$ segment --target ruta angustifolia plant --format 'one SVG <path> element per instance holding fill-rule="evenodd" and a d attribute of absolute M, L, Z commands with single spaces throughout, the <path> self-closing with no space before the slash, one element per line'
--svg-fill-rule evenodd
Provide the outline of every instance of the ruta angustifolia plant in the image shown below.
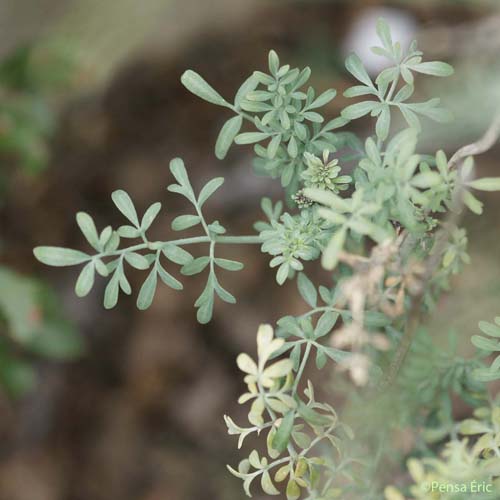
<path fill-rule="evenodd" d="M 211 319 L 215 296 L 229 303 L 236 300 L 222 285 L 218 270 L 238 271 L 243 264 L 217 257 L 220 244 L 259 244 L 275 270 L 278 285 L 293 279 L 309 310 L 300 316 L 283 316 L 274 327 L 260 326 L 257 336 L 257 359 L 241 353 L 237 362 L 248 388 L 238 402 L 249 405 L 248 426 L 225 417 L 230 434 L 237 435 L 240 448 L 250 434 L 265 436 L 264 450 L 254 450 L 231 472 L 242 480 L 247 495 L 257 481 L 268 495 L 278 495 L 281 489 L 289 499 L 381 498 L 384 487 L 380 466 L 391 452 L 386 439 L 395 420 L 439 441 L 458 436 L 449 401 L 454 391 L 476 408 L 485 422 L 480 431 L 491 437 L 497 430 L 498 409 L 491 399 L 492 413 L 482 408 L 488 403 L 484 383 L 498 375 L 498 359 L 489 369 L 481 368 L 481 359 L 466 360 L 442 351 L 415 331 L 423 316 L 432 311 L 441 293 L 449 288 L 450 278 L 468 262 L 466 231 L 458 226 L 465 207 L 479 215 L 483 207 L 474 192 L 500 190 L 500 178 L 476 178 L 472 156 L 488 149 L 496 141 L 500 128 L 498 119 L 481 141 L 461 149 L 449 161 L 442 150 L 434 154 L 417 153 L 419 132 L 429 119 L 445 123 L 451 117 L 436 98 L 421 103 L 413 98 L 416 75 L 447 77 L 454 72 L 447 63 L 425 61 L 415 42 L 406 50 L 392 39 L 388 25 L 381 19 L 376 28 L 382 45 L 372 50 L 390 63 L 373 81 L 356 54 L 347 57 L 346 68 L 359 83 L 346 91 L 345 96 L 358 99 L 343 110 L 340 116 L 327 121 L 320 110 L 337 95 L 333 89 L 318 94 L 307 83 L 312 71 L 283 65 L 274 50 L 269 53 L 269 72 L 255 71 L 241 86 L 232 102 L 225 99 L 199 75 L 190 69 L 181 77 L 185 87 L 197 96 L 232 112 L 220 132 L 215 148 L 216 157 L 223 159 L 232 145 L 253 145 L 256 172 L 279 180 L 284 189 L 286 204 L 265 198 L 261 204 L 265 219 L 255 224 L 257 235 L 230 236 L 219 221 L 206 221 L 203 205 L 224 182 L 214 178 L 195 194 L 182 160 L 174 158 L 169 167 L 176 182 L 167 189 L 188 199 L 193 210 L 172 220 L 173 232 L 199 227 L 200 235 L 151 242 L 146 234 L 162 207 L 155 202 L 141 218 L 126 192 L 117 190 L 111 197 L 127 223 L 116 229 L 107 226 L 99 233 L 90 215 L 79 213 L 76 220 L 94 253 L 45 246 L 34 249 L 38 260 L 52 266 L 84 265 L 76 284 L 76 293 L 82 297 L 91 290 L 96 272 L 109 280 L 103 297 L 106 309 L 116 305 L 119 293 L 132 293 L 126 275 L 129 266 L 148 273 L 136 300 L 141 310 L 151 305 L 159 279 L 174 289 L 182 289 L 182 283 L 171 274 L 171 265 L 179 265 L 183 276 L 206 273 L 207 283 L 195 304 L 200 323 Z M 354 410 L 340 419 L 335 408 L 318 400 L 311 382 L 302 379 L 311 358 L 320 371 L 330 360 L 354 382 L 344 394 L 363 417 L 361 426 Z M 350 122 L 368 115 L 373 118 L 375 132 L 364 140 L 345 130 Z M 305 263 L 322 260 L 324 283 L 313 283 L 305 272 Z M 411 454 L 437 455 L 438 448 L 422 437 Z M 483 350 L 498 350 L 497 341 L 482 337 L 473 341 Z M 480 452 L 476 449 L 475 460 L 484 463 L 491 459 L 485 437 Z M 206 251 L 196 258 L 187 248 L 204 243 Z M 422 368 L 438 374 L 442 381 L 430 384 Z M 408 127 L 392 135 L 399 114 Z M 498 475 L 498 457 L 494 467 L 485 467 L 490 480 Z M 390 486 L 385 493 L 393 498 L 402 493 Z M 497 337 L 498 330 L 488 327 L 485 333 Z M 384 418 L 374 418 L 383 408 L 386 402 Z M 367 410 L 373 407 L 373 414 L 366 423 Z M 128 247 L 120 243 L 139 239 Z M 454 443 L 446 453 L 456 453 Z"/>

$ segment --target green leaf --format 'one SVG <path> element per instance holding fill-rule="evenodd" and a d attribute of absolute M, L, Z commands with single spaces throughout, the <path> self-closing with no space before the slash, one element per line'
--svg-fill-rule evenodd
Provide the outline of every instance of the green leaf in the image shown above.
<path fill-rule="evenodd" d="M 389 25 L 384 18 L 378 18 L 376 26 L 376 31 L 384 47 L 387 51 L 392 52 L 393 44 Z"/>
<path fill-rule="evenodd" d="M 104 247 L 104 251 L 107 252 L 113 252 L 118 249 L 120 242 L 120 237 L 117 231 L 112 231 L 111 234 Z"/>
<path fill-rule="evenodd" d="M 252 74 L 240 87 L 236 94 L 234 103 L 236 107 L 240 106 L 243 99 L 245 99 L 248 93 L 252 92 L 259 84 L 259 80 L 255 74 Z"/>
<path fill-rule="evenodd" d="M 480 330 L 489 336 L 492 337 L 500 338 L 500 326 L 484 321 L 480 321 L 479 326 Z"/>
<path fill-rule="evenodd" d="M 76 265 L 90 260 L 90 256 L 80 251 L 60 247 L 40 246 L 34 249 L 33 251 L 35 258 L 44 264 L 57 267 L 60 267 Z"/>
<path fill-rule="evenodd" d="M 481 369 L 477 369 L 473 370 L 472 374 L 475 379 L 480 382 L 486 383 L 491 382 L 496 380 L 500 380 L 500 372 L 496 372 L 489 369 L 483 368 Z"/>
<path fill-rule="evenodd" d="M 287 151 L 291 158 L 296 158 L 298 155 L 298 147 L 296 139 L 292 136 L 288 144 Z"/>
<path fill-rule="evenodd" d="M 421 130 L 421 127 L 419 119 L 417 115 L 413 111 L 409 109 L 404 105 L 400 105 L 399 108 L 404 118 L 410 127 L 411 127 L 419 131 Z"/>
<path fill-rule="evenodd" d="M 190 184 L 188 176 L 183 160 L 179 158 L 174 158 L 170 163 L 170 170 L 172 174 L 177 181 L 181 186 L 188 187 L 190 188 Z"/>
<path fill-rule="evenodd" d="M 468 187 L 469 186 L 475 189 L 485 191 L 500 191 L 500 177 L 495 178 L 484 178 L 475 180 L 468 183 Z"/>
<path fill-rule="evenodd" d="M 466 419 L 459 423 L 459 433 L 463 435 L 470 435 L 483 434 L 492 431 L 488 426 L 481 422 L 473 419 Z"/>
<path fill-rule="evenodd" d="M 188 70 L 182 75 L 181 80 L 182 84 L 191 92 L 204 100 L 217 105 L 228 107 L 230 106 L 221 95 L 216 92 L 199 74 L 191 70 Z"/>
<path fill-rule="evenodd" d="M 192 227 L 200 223 L 202 221 L 198 215 L 182 215 L 175 218 L 172 222 L 171 226 L 173 230 L 178 231 L 187 229 Z"/>
<path fill-rule="evenodd" d="M 314 426 L 322 426 L 327 425 L 332 423 L 332 419 L 328 417 L 319 413 L 312 408 L 306 405 L 302 401 L 298 401 L 298 411 L 301 417 L 308 423 Z"/>
<path fill-rule="evenodd" d="M 496 341 L 497 340 L 488 339 L 479 335 L 473 335 L 471 338 L 471 342 L 478 348 L 485 351 L 490 352 L 500 351 L 500 342 Z"/>
<path fill-rule="evenodd" d="M 183 286 L 181 282 L 180 282 L 170 274 L 158 263 L 156 266 L 158 275 L 164 284 L 175 290 L 182 290 Z"/>
<path fill-rule="evenodd" d="M 335 348 L 324 346 L 322 346 L 322 351 L 331 359 L 336 362 L 339 363 L 343 361 L 351 355 L 351 353 L 349 352 L 340 350 Z"/>
<path fill-rule="evenodd" d="M 350 98 L 363 96 L 368 95 L 376 95 L 376 93 L 373 89 L 373 88 L 362 85 L 358 85 L 349 88 L 343 93 L 344 97 Z"/>
<path fill-rule="evenodd" d="M 101 240 L 99 242 L 101 246 L 107 247 L 107 243 L 108 243 L 113 233 L 111 226 L 106 226 L 101 233 L 99 240 Z"/>
<path fill-rule="evenodd" d="M 376 123 L 376 133 L 378 138 L 382 140 L 386 140 L 389 134 L 390 124 L 391 118 L 390 109 L 388 105 L 384 105 Z"/>
<path fill-rule="evenodd" d="M 209 232 L 218 235 L 224 234 L 226 231 L 226 230 L 218 221 L 214 221 L 208 225 Z"/>
<path fill-rule="evenodd" d="M 104 306 L 106 309 L 110 309 L 116 306 L 118 300 L 119 288 L 119 280 L 120 274 L 117 269 L 112 277 L 108 283 L 105 289 L 104 300 Z"/>
<path fill-rule="evenodd" d="M 274 159 L 276 155 L 280 145 L 281 144 L 282 136 L 281 134 L 276 134 L 270 141 L 267 148 L 267 155 L 269 159 Z"/>
<path fill-rule="evenodd" d="M 97 273 L 103 277 L 107 277 L 109 274 L 109 272 L 106 265 L 100 259 L 96 259 L 95 262 L 95 266 Z"/>
<path fill-rule="evenodd" d="M 287 279 L 289 275 L 290 269 L 289 264 L 285 263 L 283 263 L 278 269 L 278 270 L 276 274 L 276 280 L 279 285 L 283 285 L 283 284 Z"/>
<path fill-rule="evenodd" d="M 153 268 L 144 282 L 140 290 L 137 300 L 137 309 L 144 310 L 150 307 L 154 297 L 157 285 L 157 272 L 156 268 Z"/>
<path fill-rule="evenodd" d="M 238 135 L 235 139 L 235 143 L 240 145 L 251 144 L 259 142 L 269 137 L 269 133 L 257 132 L 247 132 Z"/>
<path fill-rule="evenodd" d="M 333 270 L 336 266 L 338 262 L 338 256 L 344 245 L 346 237 L 346 231 L 343 229 L 339 229 L 332 237 L 326 249 L 324 250 L 322 258 L 322 264 L 325 269 L 329 270 Z"/>
<path fill-rule="evenodd" d="M 295 412 L 292 410 L 287 413 L 279 426 L 272 442 L 272 447 L 281 454 L 287 449 L 288 444 L 289 444 L 295 418 Z"/>
<path fill-rule="evenodd" d="M 138 238 L 140 235 L 140 231 L 133 226 L 129 225 L 124 225 L 119 227 L 117 231 L 119 236 L 125 238 Z"/>
<path fill-rule="evenodd" d="M 466 206 L 474 213 L 480 216 L 483 212 L 483 204 L 473 195 L 468 191 L 464 191 L 463 194 L 463 201 Z"/>
<path fill-rule="evenodd" d="M 270 72 L 274 75 L 276 75 L 279 69 L 280 65 L 279 58 L 277 54 L 274 50 L 271 50 L 268 55 L 268 63 Z"/>
<path fill-rule="evenodd" d="M 218 136 L 215 148 L 215 152 L 216 156 L 219 160 L 223 160 L 226 156 L 235 138 L 240 131 L 242 126 L 243 118 L 240 116 L 235 116 L 227 121 L 222 128 Z"/>
<path fill-rule="evenodd" d="M 349 209 L 349 205 L 345 200 L 331 192 L 319 189 L 313 188 L 306 188 L 304 192 L 305 196 L 321 204 L 323 204 L 333 208 L 335 210 L 345 214 Z"/>
<path fill-rule="evenodd" d="M 373 101 L 366 101 L 358 103 L 348 106 L 342 110 L 341 115 L 345 118 L 351 120 L 360 118 L 372 112 L 372 110 L 379 104 Z"/>
<path fill-rule="evenodd" d="M 181 265 L 185 265 L 193 260 L 193 256 L 183 248 L 176 246 L 172 244 L 166 244 L 162 249 L 165 256 L 171 261 L 177 264 Z"/>
<path fill-rule="evenodd" d="M 220 298 L 225 302 L 230 304 L 234 304 L 236 303 L 236 299 L 231 293 L 226 290 L 217 282 L 215 282 L 215 291 Z"/>
<path fill-rule="evenodd" d="M 251 357 L 244 353 L 238 355 L 236 362 L 239 369 L 245 373 L 250 374 L 257 375 L 258 371 L 258 367 Z"/>
<path fill-rule="evenodd" d="M 219 177 L 211 180 L 204 186 L 200 192 L 198 199 L 198 203 L 200 208 L 214 192 L 222 186 L 224 182 L 224 178 Z"/>
<path fill-rule="evenodd" d="M 92 218 L 87 213 L 83 212 L 78 212 L 76 216 L 77 223 L 82 233 L 93 248 L 97 250 L 99 249 L 99 238 L 95 224 Z"/>
<path fill-rule="evenodd" d="M 308 111 L 303 113 L 303 117 L 307 120 L 308 120 L 314 123 L 320 123 L 324 122 L 324 118 L 318 113 L 310 111 Z"/>
<path fill-rule="evenodd" d="M 304 273 L 299 273 L 297 281 L 298 290 L 303 299 L 313 308 L 317 306 L 317 291 L 314 285 Z"/>
<path fill-rule="evenodd" d="M 268 112 L 273 110 L 272 106 L 269 104 L 263 102 L 257 101 L 243 100 L 241 104 L 241 108 L 245 111 L 252 112 L 250 113 L 255 113 Z"/>
<path fill-rule="evenodd" d="M 420 103 L 406 103 L 405 106 L 410 110 L 428 117 L 429 118 L 441 123 L 445 123 L 449 122 L 453 120 L 453 115 L 450 111 L 443 108 L 438 107 L 440 100 L 438 99 L 432 99 L 428 101 Z"/>
<path fill-rule="evenodd" d="M 411 184 L 416 187 L 423 189 L 425 189 L 440 185 L 441 181 L 441 177 L 437 172 L 431 171 L 422 172 L 414 176 L 411 180 Z"/>
<path fill-rule="evenodd" d="M 231 271 L 238 271 L 244 268 L 244 265 L 240 262 L 235 261 L 226 259 L 218 258 L 215 259 L 215 264 L 224 269 Z"/>
<path fill-rule="evenodd" d="M 120 288 L 125 294 L 130 295 L 132 291 L 131 288 L 130 284 L 126 276 L 122 267 L 118 267 L 117 272 L 119 275 L 119 284 Z"/>
<path fill-rule="evenodd" d="M 491 365 L 490 368 L 491 371 L 498 372 L 500 373 L 500 355 L 498 356 L 497 356 Z"/>
<path fill-rule="evenodd" d="M 345 118 L 341 116 L 331 120 L 326 124 L 322 127 L 322 132 L 323 134 L 330 131 L 340 128 L 344 127 L 350 121 Z"/>
<path fill-rule="evenodd" d="M 150 264 L 149 263 L 147 259 L 142 255 L 134 252 L 129 252 L 125 253 L 125 260 L 133 267 L 137 269 L 142 270 L 148 269 Z"/>
<path fill-rule="evenodd" d="M 387 88 L 391 82 L 395 81 L 398 77 L 399 71 L 397 67 L 389 67 L 382 71 L 377 77 L 376 82 L 380 90 L 378 91 L 384 95 Z"/>
<path fill-rule="evenodd" d="M 363 64 L 360 58 L 355 54 L 350 54 L 346 60 L 346 69 L 357 79 L 369 87 L 373 87 L 373 84 L 368 74 L 365 69 Z"/>
<path fill-rule="evenodd" d="M 453 66 L 443 62 L 434 61 L 430 62 L 425 62 L 410 66 L 413 70 L 420 73 L 425 74 L 441 77 L 445 77 L 453 75 L 454 71 Z"/>
<path fill-rule="evenodd" d="M 292 479 L 291 478 L 287 484 L 286 492 L 287 500 L 298 500 L 301 494 L 301 491 L 299 486 L 295 480 Z"/>
<path fill-rule="evenodd" d="M 84 297 L 89 293 L 93 286 L 95 278 L 95 270 L 94 263 L 91 261 L 85 265 L 80 274 L 77 280 L 75 287 L 75 292 L 78 297 Z"/>
<path fill-rule="evenodd" d="M 268 495 L 279 495 L 280 493 L 276 488 L 272 482 L 270 475 L 268 471 L 264 471 L 261 477 L 261 486 L 264 492 Z"/>
<path fill-rule="evenodd" d="M 289 359 L 283 359 L 276 362 L 265 369 L 262 376 L 274 379 L 284 377 L 288 375 L 292 371 L 293 367 L 293 362 Z"/>
<path fill-rule="evenodd" d="M 320 370 L 326 365 L 327 361 L 327 357 L 323 349 L 318 348 L 317 352 L 316 353 L 316 357 L 315 361 L 317 369 Z"/>
<path fill-rule="evenodd" d="M 114 203 L 121 213 L 131 222 L 137 227 L 139 226 L 139 223 L 136 210 L 130 197 L 125 191 L 121 190 L 117 190 L 112 193 L 112 199 Z"/>
<path fill-rule="evenodd" d="M 406 101 L 409 97 L 411 97 L 414 91 L 414 87 L 411 85 L 407 84 L 400 89 L 394 98 L 394 102 L 399 103 Z"/>
<path fill-rule="evenodd" d="M 150 227 L 154 221 L 160 211 L 162 206 L 160 202 L 156 202 L 149 207 L 145 213 L 142 219 L 141 224 L 141 231 L 147 231 Z"/>
<path fill-rule="evenodd" d="M 320 338 L 326 335 L 331 332 L 336 323 L 339 316 L 339 313 L 331 311 L 327 311 L 322 314 L 316 325 L 315 332 L 314 331 L 315 338 Z"/>
<path fill-rule="evenodd" d="M 200 324 L 204 324 L 209 323 L 213 315 L 213 310 L 214 300 L 212 295 L 211 297 L 200 305 L 197 311 L 197 319 Z"/>
<path fill-rule="evenodd" d="M 211 260 L 208 256 L 203 256 L 195 259 L 185 265 L 181 269 L 181 273 L 185 275 L 192 275 L 197 274 L 203 271 Z"/>
<path fill-rule="evenodd" d="M 337 93 L 335 89 L 329 89 L 316 98 L 307 108 L 308 110 L 312 109 L 316 109 L 321 107 L 327 104 L 334 99 Z"/>

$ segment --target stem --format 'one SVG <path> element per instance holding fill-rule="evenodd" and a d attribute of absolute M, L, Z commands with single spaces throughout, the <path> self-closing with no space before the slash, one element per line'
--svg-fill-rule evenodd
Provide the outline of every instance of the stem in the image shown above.
<path fill-rule="evenodd" d="M 213 239 L 210 244 L 209 252 L 210 266 L 210 275 L 213 276 L 215 283 L 217 283 L 217 279 L 215 275 L 214 263 L 215 257 L 215 242 Z"/>
<path fill-rule="evenodd" d="M 413 301 L 408 322 L 407 324 L 402 338 L 385 376 L 379 387 L 379 392 L 385 391 L 391 387 L 395 381 L 405 359 L 409 351 L 417 328 L 420 322 L 420 312 L 423 301 L 423 293 L 420 297 Z"/>
<path fill-rule="evenodd" d="M 198 203 L 196 202 L 192 204 L 196 207 L 195 208 L 197 213 L 201 221 L 202 226 L 207 236 L 210 240 L 212 243 L 213 238 L 203 215 L 200 207 Z"/>
<path fill-rule="evenodd" d="M 331 426 L 322 434 L 318 436 L 311 442 L 309 446 L 300 453 L 299 456 L 306 456 L 308 452 L 312 450 L 317 444 L 331 434 L 335 428 L 337 424 L 336 422 L 335 424 Z"/>
<path fill-rule="evenodd" d="M 97 258 L 116 256 L 119 256 L 127 252 L 132 252 L 141 250 L 152 249 L 151 246 L 156 245 L 164 246 L 170 244 L 179 246 L 202 243 L 210 243 L 212 240 L 209 236 L 199 236 L 195 237 L 185 238 L 162 242 L 154 242 L 142 243 L 122 249 L 111 252 L 102 252 L 92 257 Z M 213 239 L 214 243 L 235 244 L 261 244 L 262 242 L 261 238 L 257 235 L 253 236 L 214 236 Z"/>
<path fill-rule="evenodd" d="M 325 306 L 321 307 L 317 307 L 301 315 L 300 318 L 305 318 L 318 313 L 321 312 L 328 312 L 326 311 L 336 312 L 340 314 L 350 314 L 350 311 L 348 310 L 339 309 L 331 306 Z"/>
<path fill-rule="evenodd" d="M 397 76 L 393 81 L 390 89 L 385 100 L 386 103 L 389 103 L 390 99 L 391 100 L 399 82 L 400 74 L 400 69 L 398 64 L 398 72 Z"/>
<path fill-rule="evenodd" d="M 397 76 L 393 81 L 386 97 L 380 96 L 379 99 L 383 102 L 390 106 L 391 102 L 391 100 L 399 82 L 400 74 L 400 67 L 398 63 L 398 72 Z M 377 139 L 377 149 L 381 149 L 383 145 L 384 141 L 382 139 L 378 138 Z"/>
<path fill-rule="evenodd" d="M 262 239 L 257 235 L 253 235 L 249 236 L 217 236 L 214 238 L 216 243 L 235 244 L 262 244 Z"/>
<path fill-rule="evenodd" d="M 311 344 L 312 343 L 308 342 L 305 349 L 304 355 L 302 359 L 301 364 L 297 373 L 292 392 L 296 393 L 301 378 L 309 357 L 311 349 Z"/>

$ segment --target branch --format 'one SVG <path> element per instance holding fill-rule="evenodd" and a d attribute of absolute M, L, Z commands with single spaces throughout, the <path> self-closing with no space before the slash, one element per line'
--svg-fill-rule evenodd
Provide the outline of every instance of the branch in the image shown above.
<path fill-rule="evenodd" d="M 473 156 L 481 154 L 491 149 L 500 137 L 500 111 L 495 116 L 489 128 L 483 136 L 477 141 L 461 148 L 453 155 L 448 164 L 450 169 L 455 167 L 460 162 L 470 156 Z"/>
<path fill-rule="evenodd" d="M 384 378 L 379 386 L 379 392 L 389 389 L 394 383 L 412 344 L 413 339 L 421 319 L 424 296 L 429 283 L 440 264 L 441 256 L 451 232 L 460 220 L 463 207 L 463 188 L 459 185 L 455 193 L 455 206 L 438 237 L 435 250 L 427 260 L 425 272 L 423 277 L 421 291 L 413 297 L 408 319 L 404 333 L 393 359 Z M 500 111 L 495 116 L 488 130 L 478 141 L 460 148 L 448 162 L 448 168 L 455 168 L 460 169 L 464 160 L 469 156 L 481 154 L 491 149 L 500 137 Z"/>

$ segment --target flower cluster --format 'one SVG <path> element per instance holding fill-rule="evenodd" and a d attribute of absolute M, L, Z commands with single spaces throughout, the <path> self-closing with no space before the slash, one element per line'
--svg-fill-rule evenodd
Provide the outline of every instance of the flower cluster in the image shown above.
<path fill-rule="evenodd" d="M 336 193 L 347 190 L 353 179 L 347 175 L 339 175 L 341 172 L 338 159 L 329 159 L 330 155 L 330 151 L 325 149 L 323 152 L 322 159 L 310 153 L 304 153 L 305 162 L 308 168 L 302 174 L 302 178 L 304 182 L 304 186 L 310 188 L 316 188 Z"/>

